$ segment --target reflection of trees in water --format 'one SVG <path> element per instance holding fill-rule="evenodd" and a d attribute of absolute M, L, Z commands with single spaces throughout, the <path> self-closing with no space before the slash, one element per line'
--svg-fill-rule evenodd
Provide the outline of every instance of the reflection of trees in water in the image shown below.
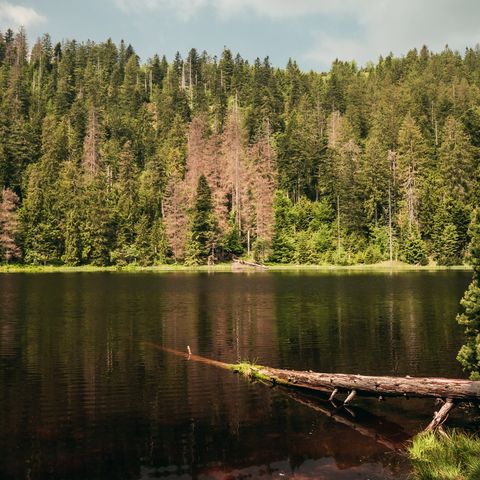
<path fill-rule="evenodd" d="M 397 374 L 453 376 L 461 375 L 455 357 L 459 333 L 453 321 L 458 308 L 456 290 L 460 296 L 466 275 L 450 283 L 440 273 L 431 274 L 415 272 L 389 275 L 381 274 L 332 274 L 323 276 L 286 274 L 278 275 L 275 279 L 275 318 L 278 325 L 278 341 L 281 366 L 322 371 L 362 373 L 367 374 Z"/>
<path fill-rule="evenodd" d="M 336 468 L 354 468 L 361 456 L 380 466 L 384 460 L 382 447 L 351 429 L 290 400 L 265 386 L 251 385 L 230 373 L 172 358 L 136 340 L 147 339 L 184 350 L 189 344 L 194 352 L 228 362 L 246 358 L 270 365 L 338 371 L 353 365 L 359 373 L 390 371 L 398 358 L 400 373 L 415 364 L 431 369 L 453 340 L 448 316 L 454 319 L 457 300 L 452 301 L 452 283 L 439 281 L 422 293 L 427 282 L 381 277 L 358 282 L 355 277 L 275 275 L 162 275 L 55 274 L 38 276 L 26 275 L 0 277 L 0 363 L 4 368 L 0 369 L 0 477 L 23 478 L 30 467 L 32 478 L 47 478 L 52 469 L 70 478 L 138 478 L 143 465 L 152 468 L 185 465 L 190 474 L 216 470 L 215 462 L 241 469 L 256 465 L 268 465 L 290 457 L 290 469 L 299 469 L 310 458 L 334 457 Z M 415 302 L 414 292 L 427 297 L 426 302 Z M 459 297 L 465 287 L 459 284 Z"/>

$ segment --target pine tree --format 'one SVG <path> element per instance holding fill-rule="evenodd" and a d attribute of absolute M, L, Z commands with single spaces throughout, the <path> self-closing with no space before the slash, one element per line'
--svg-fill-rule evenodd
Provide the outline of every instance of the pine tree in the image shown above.
<path fill-rule="evenodd" d="M 472 219 L 471 231 L 470 260 L 474 270 L 473 279 L 470 285 L 466 291 L 461 301 L 463 312 L 457 316 L 457 322 L 461 325 L 465 327 L 465 333 L 466 341 L 460 350 L 457 358 L 473 380 L 480 380 L 480 217 L 478 210 Z"/>
<path fill-rule="evenodd" d="M 101 266 L 110 264 L 110 253 L 113 249 L 114 241 L 114 228 L 112 214 L 114 206 L 107 178 L 103 175 L 98 175 L 92 178 L 87 176 L 84 180 L 83 202 L 83 211 L 84 219 L 81 232 L 82 256 L 83 262 Z"/>
<path fill-rule="evenodd" d="M 365 211 L 370 222 L 375 225 L 382 220 L 385 224 L 388 218 L 388 200 L 389 196 L 388 191 L 392 187 L 393 181 L 390 160 L 389 162 L 388 148 L 385 144 L 382 137 L 382 127 L 376 124 L 370 131 L 367 139 L 365 151 L 362 158 L 361 173 L 362 178 L 361 182 L 364 187 L 365 199 Z"/>
<path fill-rule="evenodd" d="M 425 244 L 420 235 L 420 233 L 417 228 L 413 228 L 409 233 L 403 244 L 402 253 L 403 260 L 408 263 L 415 265 L 426 265 L 428 261 L 427 256 L 426 248 Z"/>
<path fill-rule="evenodd" d="M 156 219 L 153 223 L 150 230 L 149 244 L 151 253 L 150 258 L 151 264 L 156 265 L 165 264 L 167 260 L 168 245 L 165 226 L 163 221 L 160 219 Z"/>
<path fill-rule="evenodd" d="M 477 159 L 480 145 L 480 109 L 475 101 L 480 80 L 478 51 L 469 48 L 463 58 L 447 49 L 439 54 L 412 50 L 403 59 L 391 55 L 361 69 L 352 62 L 335 61 L 329 72 L 302 72 L 292 58 L 284 69 L 272 66 L 268 57 L 251 64 L 226 48 L 219 59 L 192 49 L 184 61 L 179 53 L 172 62 L 156 56 L 142 65 L 132 46 L 124 44 L 66 41 L 56 44 L 45 34 L 29 52 L 25 32 L 6 31 L 0 38 L 0 189 L 6 187 L 18 195 L 21 252 L 27 262 L 108 263 L 113 259 L 146 263 L 184 259 L 189 227 L 189 212 L 194 212 L 198 179 L 203 173 L 210 189 L 217 253 L 241 252 L 249 242 L 256 255 L 283 261 L 330 261 L 340 262 L 373 261 L 386 253 L 375 238 L 375 231 L 391 224 L 392 252 L 397 226 L 401 252 L 413 262 L 421 261 L 426 249 L 440 263 L 460 262 L 469 241 L 468 222 L 480 196 L 480 172 Z M 282 201 L 273 208 L 275 188 L 281 188 L 289 203 L 290 224 L 282 224 Z M 330 213 L 320 219 L 311 212 L 327 208 Z M 204 257 L 188 244 L 191 255 Z M 306 206 L 301 218 L 292 218 Z"/>
<path fill-rule="evenodd" d="M 64 232 L 65 244 L 64 249 L 64 253 L 62 257 L 63 262 L 67 265 L 75 266 L 81 264 L 82 250 L 80 232 L 80 225 L 74 211 L 70 211 L 67 215 Z"/>
<path fill-rule="evenodd" d="M 138 259 L 140 264 L 144 266 L 152 263 L 152 248 L 150 236 L 150 229 L 149 220 L 147 215 L 142 215 L 139 220 L 135 228 L 136 237 L 135 240 L 135 248 L 138 253 Z"/>
<path fill-rule="evenodd" d="M 446 120 L 443 132 L 443 140 L 439 152 L 439 168 L 442 178 L 442 183 L 447 194 L 456 198 L 465 199 L 471 194 L 474 171 L 474 153 L 469 138 L 465 133 L 460 122 L 450 115 Z"/>
<path fill-rule="evenodd" d="M 461 263 L 459 248 L 459 244 L 457 231 L 455 225 L 449 223 L 444 228 L 441 235 L 436 252 L 436 257 L 439 265 L 451 266 Z"/>
<path fill-rule="evenodd" d="M 206 261 L 208 257 L 213 257 L 217 239 L 217 225 L 213 213 L 213 209 L 210 188 L 204 175 L 199 177 L 196 193 L 196 198 L 195 205 L 192 216 L 190 248 L 187 255 L 191 260 L 195 258 L 202 263 Z"/>
<path fill-rule="evenodd" d="M 293 224 L 291 211 L 292 205 L 290 200 L 283 191 L 277 191 L 275 197 L 274 208 L 275 220 L 274 233 L 272 241 L 272 251 L 269 260 L 275 263 L 288 263 L 292 261 L 294 255 L 295 247 L 293 239 Z"/>
<path fill-rule="evenodd" d="M 403 188 L 403 193 L 409 232 L 414 227 L 418 226 L 418 222 L 420 203 L 420 194 L 424 177 L 427 159 L 427 148 L 423 136 L 419 127 L 412 116 L 409 113 L 405 118 L 399 131 L 398 146 L 398 175 Z"/>
<path fill-rule="evenodd" d="M 188 192 L 185 183 L 180 180 L 176 176 L 172 176 L 166 190 L 166 200 L 164 206 L 164 217 L 166 234 L 173 258 L 176 262 L 185 258 L 185 249 L 189 227 L 188 222 Z"/>
<path fill-rule="evenodd" d="M 42 134 L 42 154 L 39 162 L 31 165 L 27 170 L 26 174 L 25 195 L 21 210 L 25 251 L 27 262 L 37 263 L 60 262 L 63 254 L 63 239 L 61 227 L 62 214 L 57 197 L 58 180 L 62 164 L 68 157 L 68 147 L 66 123 L 63 119 L 58 121 L 51 113 L 44 119 Z"/>

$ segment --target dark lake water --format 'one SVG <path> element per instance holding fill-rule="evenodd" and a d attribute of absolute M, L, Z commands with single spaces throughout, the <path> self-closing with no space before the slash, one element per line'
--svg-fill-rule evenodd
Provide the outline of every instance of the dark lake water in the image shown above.
<path fill-rule="evenodd" d="M 402 479 L 409 472 L 406 458 L 392 450 L 429 421 L 435 408 L 433 401 L 398 399 L 385 401 L 356 399 L 348 410 L 334 408 L 325 400 L 294 394 L 245 380 L 230 372 L 172 355 L 156 347 L 162 345 L 184 351 L 189 344 L 193 353 L 228 362 L 248 359 L 270 366 L 329 372 L 446 376 L 463 376 L 455 359 L 463 334 L 455 322 L 459 301 L 472 276 L 469 272 L 445 272 L 379 273 L 207 273 L 129 274 L 116 273 L 0 274 L 0 479 L 231 479 L 260 478 L 373 479 Z M 450 426 L 462 425 L 461 411 L 449 419 Z"/>

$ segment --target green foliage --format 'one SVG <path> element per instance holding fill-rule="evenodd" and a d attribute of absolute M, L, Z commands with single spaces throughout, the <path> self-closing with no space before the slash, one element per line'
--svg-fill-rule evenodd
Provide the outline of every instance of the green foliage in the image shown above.
<path fill-rule="evenodd" d="M 461 301 L 463 312 L 457 316 L 457 322 L 465 328 L 466 343 L 461 347 L 457 358 L 460 362 L 465 370 L 469 373 L 472 379 L 480 380 L 480 231 L 479 212 L 477 211 L 472 220 L 471 231 L 472 240 L 470 247 L 470 260 L 474 270 L 473 279 Z"/>
<path fill-rule="evenodd" d="M 428 263 L 426 246 L 419 233 L 417 229 L 412 229 L 412 230 L 404 241 L 402 251 L 402 257 L 405 262 L 410 264 L 417 265 L 425 265 Z"/>
<path fill-rule="evenodd" d="M 267 382 L 272 382 L 271 378 L 267 375 L 263 374 L 261 371 L 262 367 L 250 362 L 245 361 L 240 363 L 230 365 L 230 369 L 239 374 L 243 376 L 252 380 L 257 380 Z M 283 383 L 279 381 L 275 383 Z"/>
<path fill-rule="evenodd" d="M 331 256 L 331 260 L 333 264 L 341 266 L 345 266 L 350 265 L 354 262 L 353 261 L 352 255 L 341 246 L 333 252 Z"/>
<path fill-rule="evenodd" d="M 193 237 L 193 233 L 191 233 L 188 238 L 186 245 L 185 254 L 184 264 L 187 266 L 193 266 L 200 265 L 205 255 L 205 251 L 202 247 L 198 240 Z"/>
<path fill-rule="evenodd" d="M 81 263 L 81 256 L 82 250 L 81 245 L 80 226 L 74 212 L 68 212 L 67 218 L 65 226 L 64 237 L 65 244 L 64 251 L 62 258 L 63 262 L 67 265 L 76 266 Z"/>
<path fill-rule="evenodd" d="M 269 258 L 270 254 L 270 246 L 268 242 L 264 240 L 257 238 L 254 242 L 252 246 L 252 251 L 255 262 L 259 263 L 263 263 Z"/>
<path fill-rule="evenodd" d="M 235 225 L 234 217 L 235 216 L 231 215 L 228 224 L 228 228 L 224 239 L 222 243 L 223 250 L 227 257 L 243 255 L 244 250 L 239 232 L 237 225 Z"/>
<path fill-rule="evenodd" d="M 436 251 L 437 260 L 440 265 L 444 265 L 449 266 L 458 264 L 460 261 L 460 257 L 458 241 L 458 236 L 457 231 L 455 225 L 451 224 L 447 224 L 444 228 L 441 235 L 439 242 L 438 248 Z"/>
<path fill-rule="evenodd" d="M 412 479 L 417 480 L 475 480 L 480 478 L 480 439 L 475 436 L 455 431 L 450 431 L 447 436 L 435 432 L 421 433 L 416 436 L 408 450 L 409 457 L 412 463 L 413 469 Z"/>
<path fill-rule="evenodd" d="M 364 261 L 365 264 L 374 264 L 384 260 L 384 256 L 379 246 L 377 245 L 369 245 L 366 250 L 365 252 Z"/>
<path fill-rule="evenodd" d="M 294 230 L 293 228 L 292 207 L 292 203 L 286 194 L 282 191 L 277 191 L 274 199 L 275 229 L 272 244 L 272 250 L 269 261 L 276 263 L 289 263 L 293 260 L 295 244 L 292 238 Z"/>
<path fill-rule="evenodd" d="M 25 36 L 10 34 L 15 50 L 0 44 L 0 189 L 6 188 L 18 195 L 18 227 L 10 250 L 27 263 L 65 263 L 69 265 L 153 264 L 183 259 L 187 233 L 187 261 L 204 263 L 212 253 L 225 258 L 244 253 L 248 229 L 255 258 L 280 263 L 375 263 L 389 258 L 388 225 L 392 225 L 394 256 L 415 264 L 424 264 L 427 253 L 442 265 L 462 262 L 469 241 L 468 222 L 480 194 L 477 151 L 480 146 L 479 51 L 469 48 L 464 57 L 452 55 L 450 50 L 386 58 L 361 70 L 352 62 L 335 61 L 329 72 L 302 72 L 292 59 L 284 69 L 272 66 L 267 58 L 250 64 L 226 48 L 217 61 L 192 49 L 184 59 L 179 53 L 171 62 L 156 55 L 142 65 L 133 48 L 124 44 L 65 41 L 53 48 L 47 35 L 29 53 Z M 202 147 L 193 155 L 191 127 L 203 118 Z M 210 195 L 195 190 L 202 172 L 209 181 Z M 246 164 L 240 175 L 233 176 L 232 157 Z M 219 172 L 218 159 L 228 159 L 228 172 Z M 233 129 L 228 124 L 234 106 L 238 118 Z M 178 192 L 172 186 L 186 181 L 188 189 Z M 272 222 L 272 191 L 278 188 L 274 201 Z M 232 197 L 233 183 L 240 199 Z"/>
<path fill-rule="evenodd" d="M 151 223 L 147 215 L 142 215 L 137 224 L 135 230 L 135 243 L 134 243 L 137 254 L 138 263 L 143 266 L 152 265 L 157 265 L 166 263 L 168 246 L 164 225 L 161 219 L 157 219 L 152 222 Z"/>
<path fill-rule="evenodd" d="M 168 245 L 165 229 L 164 222 L 160 219 L 156 219 L 153 223 L 150 230 L 148 249 L 149 254 L 146 258 L 148 263 L 152 263 L 154 265 L 160 265 L 166 263 L 167 259 Z"/>
<path fill-rule="evenodd" d="M 192 216 L 191 238 L 187 244 L 186 264 L 191 265 L 197 263 L 204 263 L 212 253 L 216 239 L 217 229 L 216 221 L 214 216 L 210 188 L 204 175 L 201 175 L 198 181 L 195 206 Z"/>

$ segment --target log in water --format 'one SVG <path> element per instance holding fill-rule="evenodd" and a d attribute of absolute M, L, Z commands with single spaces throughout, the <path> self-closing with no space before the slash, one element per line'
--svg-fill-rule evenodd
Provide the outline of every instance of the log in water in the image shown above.
<path fill-rule="evenodd" d="M 329 401 L 333 401 L 336 395 L 342 392 L 347 394 L 343 404 L 346 405 L 353 401 L 357 394 L 367 396 L 377 396 L 381 399 L 386 396 L 395 397 L 425 397 L 446 399 L 442 408 L 434 414 L 434 418 L 424 431 L 429 431 L 442 426 L 455 403 L 466 401 L 478 402 L 480 398 L 480 381 L 427 377 L 415 377 L 369 376 L 350 374 L 333 374 L 279 369 L 255 365 L 247 363 L 231 364 L 210 359 L 192 354 L 191 349 L 187 345 L 187 353 L 182 352 L 150 342 L 144 342 L 149 345 L 191 360 L 240 373 L 247 377 L 269 382 L 273 384 L 291 388 L 330 393 Z"/>
<path fill-rule="evenodd" d="M 383 396 L 392 396 L 446 398 L 459 401 L 480 401 L 480 381 L 429 377 L 418 377 L 368 376 L 353 374 L 336 374 L 286 370 L 260 366 L 251 366 L 251 372 L 248 372 L 249 376 L 261 378 L 273 382 L 308 389 L 339 393 L 343 391 L 347 394 L 348 403 L 353 400 L 354 395 Z"/>
<path fill-rule="evenodd" d="M 144 343 L 185 358 L 241 373 L 248 377 L 286 386 L 330 393 L 330 401 L 341 392 L 348 394 L 344 403 L 350 403 L 356 395 L 384 397 L 415 397 L 447 399 L 452 402 L 469 401 L 480 402 L 480 381 L 473 381 L 462 379 L 457 379 L 426 377 L 419 377 L 369 376 L 354 374 L 319 373 L 310 371 L 299 371 L 273 368 L 245 363 L 239 364 L 230 364 L 192 354 L 190 350 L 186 353 L 149 342 Z"/>

